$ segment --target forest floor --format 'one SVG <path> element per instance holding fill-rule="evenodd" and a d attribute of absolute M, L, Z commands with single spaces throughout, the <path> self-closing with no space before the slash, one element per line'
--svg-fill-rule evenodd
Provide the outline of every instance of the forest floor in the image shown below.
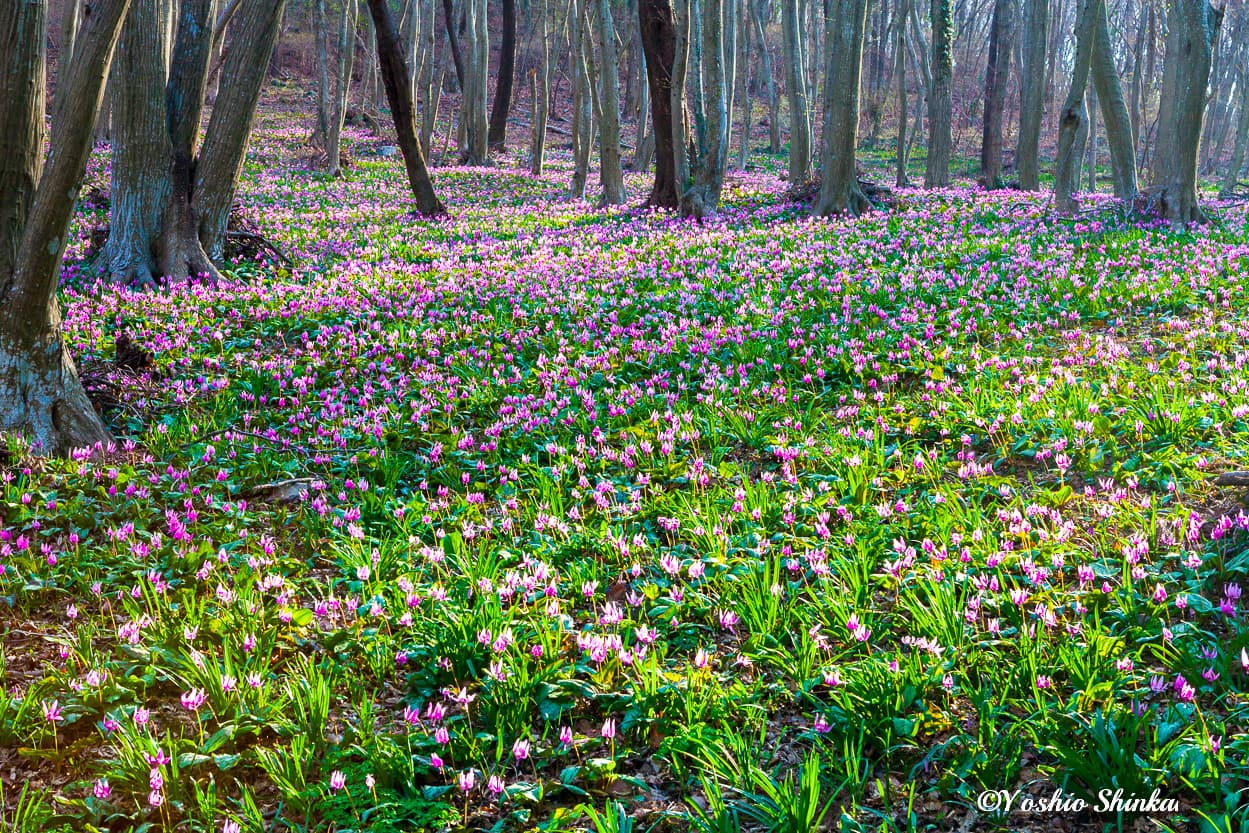
<path fill-rule="evenodd" d="M 1241 830 L 1246 823 L 1249 634 L 1240 598 L 1249 572 L 1249 522 L 1240 491 L 1213 486 L 1216 472 L 1249 467 L 1249 224 L 1243 207 L 1219 207 L 1215 224 L 1185 232 L 1127 220 L 1099 197 L 1075 220 L 1053 218 L 1043 196 L 970 190 L 894 192 L 890 208 L 852 221 L 812 220 L 787 196 L 776 159 L 730 175 L 720 216 L 700 225 L 631 207 L 603 210 L 564 198 L 568 169 L 557 152 L 550 175 L 535 179 L 513 166 L 435 171 L 450 218 L 429 222 L 412 215 L 399 160 L 375 154 L 385 141 L 349 130 L 355 152 L 345 180 L 329 181 L 300 160 L 307 126 L 278 107 L 263 113 L 240 190 L 244 221 L 280 246 L 291 263 L 239 261 L 229 283 L 146 293 L 95 285 L 83 276 L 93 230 L 107 220 L 107 158 L 95 158 L 71 249 L 64 294 L 67 337 L 119 443 L 107 461 L 33 462 L 12 445 L 0 481 L 0 769 L 5 823 L 17 830 L 347 831 L 488 830 L 807 830 L 894 830 Z M 1176 801 L 1138 817 L 1071 809 L 1106 788 Z M 994 811 L 985 789 L 1070 798 L 1064 808 Z M 147 352 L 114 361 L 122 335 Z M 633 206 L 644 196 L 645 177 L 628 177 Z"/>

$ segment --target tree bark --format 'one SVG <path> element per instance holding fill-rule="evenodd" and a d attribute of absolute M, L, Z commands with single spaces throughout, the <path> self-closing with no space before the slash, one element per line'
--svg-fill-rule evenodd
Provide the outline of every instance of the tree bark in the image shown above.
<path fill-rule="evenodd" d="M 545 161 L 545 147 L 551 90 L 550 73 L 549 11 L 546 0 L 543 0 L 540 10 L 534 12 L 540 16 L 541 34 L 541 49 L 538 66 L 531 73 L 531 94 L 532 102 L 530 172 L 534 177 L 542 175 Z"/>
<path fill-rule="evenodd" d="M 1049 0 L 1024 0 L 1024 38 L 1020 76 L 1020 116 L 1018 146 L 1016 156 L 1021 189 L 1029 191 L 1039 190 L 1039 144 L 1044 105 L 1045 77 L 1048 36 Z"/>
<path fill-rule="evenodd" d="M 1176 225 L 1205 221 L 1205 214 L 1200 206 L 1197 193 L 1197 158 L 1204 114 L 1212 54 L 1222 16 L 1207 0 L 1176 0 L 1171 5 L 1167 20 L 1167 34 L 1162 95 L 1158 120 L 1159 127 L 1153 165 L 1153 196 L 1163 216 Z"/>
<path fill-rule="evenodd" d="M 1130 204 L 1135 198 L 1138 187 L 1132 123 L 1114 60 L 1113 46 L 1110 35 L 1107 4 L 1103 0 L 1100 13 L 1096 19 L 1091 72 L 1106 131 L 1106 139 L 1111 158 L 1114 193 L 1117 198 Z"/>
<path fill-rule="evenodd" d="M 599 40 L 599 98 L 602 112 L 599 131 L 600 153 L 600 176 L 603 189 L 599 206 L 624 204 L 625 198 L 620 142 L 619 60 L 616 45 L 616 33 L 609 0 L 593 0 Z"/>
<path fill-rule="evenodd" d="M 769 152 L 774 155 L 780 153 L 781 141 L 780 105 L 771 53 L 767 42 L 764 9 L 771 8 L 770 0 L 748 0 L 754 32 L 759 44 L 761 64 L 761 70 L 765 83 L 769 117 Z"/>
<path fill-rule="evenodd" d="M 639 0 L 639 19 L 646 67 L 652 129 L 655 139 L 655 179 L 646 203 L 648 207 L 676 208 L 679 203 L 676 176 L 672 101 L 674 97 L 672 89 L 676 47 L 673 11 L 669 0 Z"/>
<path fill-rule="evenodd" d="M 906 23 L 909 12 L 909 4 L 914 0 L 901 0 L 895 20 L 895 65 L 894 69 L 898 107 L 898 119 L 896 141 L 895 172 L 895 185 L 900 188 L 908 186 L 907 164 L 908 148 L 907 135 L 908 101 L 906 83 Z"/>
<path fill-rule="evenodd" d="M 505 147 L 507 119 L 510 113 L 515 71 L 516 27 L 515 0 L 502 0 L 502 33 L 499 69 L 488 127 L 488 141 L 490 149 L 502 151 Z M 614 51 L 614 39 L 612 46 Z"/>
<path fill-rule="evenodd" d="M 251 0 L 240 9 L 239 18 L 233 26 L 222 68 L 224 82 L 213 109 L 196 166 L 194 197 L 199 217 L 199 239 L 214 264 L 222 261 L 230 211 L 244 161 L 258 102 L 276 42 L 286 0 Z"/>
<path fill-rule="evenodd" d="M 317 84 L 316 115 L 316 123 L 313 145 L 329 152 L 328 138 L 329 134 L 331 90 L 329 76 L 329 63 L 327 43 L 328 39 L 326 0 L 313 0 L 313 31 L 315 42 L 314 48 Z"/>
<path fill-rule="evenodd" d="M 23 436 L 36 453 L 66 455 L 74 449 L 107 443 L 110 435 L 87 399 L 63 340 L 56 291 L 67 231 L 93 140 L 94 126 L 108 69 L 129 0 L 96 0 L 85 14 L 65 80 L 67 91 L 61 112 L 63 128 L 53 138 L 47 166 L 43 167 L 46 0 L 20 0 L 0 4 L 0 135 L 0 433 Z"/>
<path fill-rule="evenodd" d="M 1242 67 L 1240 82 L 1240 98 L 1235 140 L 1233 151 L 1220 188 L 1220 195 L 1225 198 L 1231 196 L 1239 184 L 1240 173 L 1244 168 L 1247 148 L 1249 148 L 1249 67 Z"/>
<path fill-rule="evenodd" d="M 951 120 L 952 116 L 951 90 L 953 71 L 951 0 L 930 0 L 930 20 L 932 31 L 932 58 L 931 62 L 932 82 L 930 87 L 928 107 L 929 117 L 929 140 L 925 176 L 925 188 L 947 187 L 950 183 L 949 167 L 952 150 Z"/>
<path fill-rule="evenodd" d="M 729 116 L 728 88 L 725 55 L 732 45 L 726 42 L 726 34 L 724 0 L 695 0 L 690 4 L 691 34 L 695 59 L 694 152 L 690 160 L 691 185 L 681 197 L 681 215 L 702 219 L 717 212 L 727 160 Z"/>
<path fill-rule="evenodd" d="M 570 56 L 573 91 L 573 109 L 572 138 L 574 165 L 568 193 L 571 199 L 584 199 L 588 177 L 593 139 L 593 101 L 588 43 L 589 38 L 585 0 L 573 0 L 570 30 Z"/>
<path fill-rule="evenodd" d="M 357 23 L 357 0 L 341 0 L 341 6 L 338 33 L 336 85 L 333 106 L 329 115 L 328 134 L 326 149 L 328 159 L 327 172 L 330 177 L 337 177 L 341 175 L 341 133 L 344 125 L 354 59 L 355 31 Z"/>
<path fill-rule="evenodd" d="M 981 184 L 988 189 L 1001 188 L 1003 142 L 1003 113 L 1005 106 L 1013 28 L 1013 0 L 994 0 L 986 69 L 981 157 Z"/>
<path fill-rule="evenodd" d="M 489 66 L 489 46 L 485 0 L 467 0 L 465 5 L 468 39 L 461 112 L 465 143 L 461 153 L 460 163 L 476 166 L 486 164 L 488 157 L 487 85 Z"/>
<path fill-rule="evenodd" d="M 791 188 L 799 188 L 811 178 L 811 156 L 812 130 L 810 109 L 805 78 L 805 64 L 804 47 L 799 11 L 799 0 L 781 0 L 781 14 L 786 94 L 790 113 L 790 142 L 788 176 Z"/>
<path fill-rule="evenodd" d="M 458 38 L 455 31 L 454 18 L 453 0 L 442 0 L 442 6 L 444 14 L 444 24 L 456 73 L 457 85 L 462 94 L 465 89 L 465 68 Z"/>
<path fill-rule="evenodd" d="M 418 212 L 426 218 L 446 214 L 445 207 L 436 195 L 429 175 L 416 131 L 416 115 L 409 81 L 410 75 L 386 0 L 368 0 L 375 36 L 380 72 L 397 133 L 399 146 L 405 162 L 405 167 Z"/>
<path fill-rule="evenodd" d="M 867 0 L 832 0 L 830 12 L 825 19 L 826 45 L 824 100 L 824 135 L 821 186 L 814 213 L 821 216 L 845 214 L 858 215 L 871 206 L 858 185 L 856 165 L 856 148 L 860 116 L 859 99 Z"/>
<path fill-rule="evenodd" d="M 736 82 L 741 101 L 740 130 L 740 144 L 738 149 L 737 170 L 746 170 L 752 129 L 753 113 L 751 94 L 750 52 L 752 43 L 752 26 L 748 23 L 750 13 L 749 6 L 750 0 L 739 0 L 737 16 L 741 23 L 741 33 L 739 38 L 740 50 L 738 56 L 738 78 Z"/>
<path fill-rule="evenodd" d="M 1055 207 L 1060 214 L 1069 215 L 1075 211 L 1076 205 L 1072 195 L 1078 173 L 1080 159 L 1077 148 L 1077 133 L 1088 120 L 1084 102 L 1094 43 L 1094 28 L 1097 17 L 1101 12 L 1102 0 L 1081 0 L 1078 7 L 1075 32 L 1076 50 L 1070 86 L 1063 109 L 1060 113 L 1058 144 L 1055 171 Z"/>

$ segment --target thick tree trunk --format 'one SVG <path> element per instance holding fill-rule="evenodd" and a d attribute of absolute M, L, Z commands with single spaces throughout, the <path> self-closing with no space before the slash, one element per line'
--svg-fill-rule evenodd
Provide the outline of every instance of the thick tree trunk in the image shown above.
<path fill-rule="evenodd" d="M 106 443 L 110 436 L 85 395 L 63 340 L 56 289 L 70 221 L 93 140 L 93 131 L 106 77 L 129 0 L 97 0 L 85 16 L 68 70 L 62 76 L 67 88 L 61 111 L 63 128 L 53 138 L 47 168 L 43 168 L 46 0 L 13 0 L 0 5 L 0 241 L 0 433 L 23 436 L 37 453 L 64 455 L 75 449 Z"/>
<path fill-rule="evenodd" d="M 405 167 L 418 212 L 426 218 L 446 214 L 444 206 L 435 193 L 427 168 L 416 131 L 416 115 L 409 82 L 410 74 L 404 61 L 402 48 L 386 0 L 368 0 L 375 36 L 380 72 L 397 133 L 399 146 L 405 162 Z"/>
<path fill-rule="evenodd" d="M 691 183 L 690 140 L 686 99 L 687 82 L 689 73 L 691 39 L 690 0 L 674 0 L 672 5 L 674 40 L 675 47 L 672 68 L 670 95 L 672 115 L 672 139 L 674 163 L 675 186 L 679 206 L 684 200 L 684 195 Z"/>
<path fill-rule="evenodd" d="M 925 188 L 947 187 L 950 183 L 950 162 L 952 151 L 952 107 L 951 94 L 953 67 L 951 0 L 930 0 L 930 19 L 932 31 L 932 57 L 931 62 L 932 82 L 930 87 L 928 104 L 929 120 L 929 142 L 925 174 Z"/>
<path fill-rule="evenodd" d="M 1021 189 L 1029 191 L 1039 190 L 1039 146 L 1041 126 L 1044 110 L 1044 99 L 1049 17 L 1049 0 L 1023 0 L 1024 7 L 1022 60 L 1020 71 L 1020 115 L 1018 144 L 1016 157 Z"/>
<path fill-rule="evenodd" d="M 1239 88 L 1240 98 L 1235 140 L 1233 151 L 1220 188 L 1220 196 L 1230 197 L 1238 186 L 1240 174 L 1244 168 L 1247 149 L 1249 149 L 1249 67 L 1242 68 Z"/>
<path fill-rule="evenodd" d="M 499 73 L 496 83 L 495 92 L 489 119 L 488 136 L 489 147 L 493 150 L 504 150 L 506 143 L 506 132 L 507 120 L 510 113 L 515 71 L 516 25 L 515 0 L 502 0 L 502 34 L 500 54 Z"/>
<path fill-rule="evenodd" d="M 133 0 L 124 24 L 112 72 L 114 80 L 114 119 L 115 145 L 112 157 L 109 235 L 106 254 L 111 281 L 125 285 L 154 286 L 160 276 L 157 264 L 162 219 L 171 193 L 171 141 L 169 136 L 166 97 L 167 75 L 160 57 L 165 50 L 158 0 Z"/>
<path fill-rule="evenodd" d="M 258 102 L 276 41 L 286 0 L 250 0 L 240 9 L 239 18 L 232 27 L 222 69 L 224 81 L 210 118 L 195 170 L 194 199 L 199 217 L 199 240 L 214 263 L 221 263 L 230 211 L 245 157 Z"/>
<path fill-rule="evenodd" d="M 464 146 L 461 153 L 460 164 L 483 165 L 488 161 L 487 85 L 489 65 L 489 46 L 485 0 L 466 0 L 465 7 L 468 39 L 466 61 L 464 67 L 465 74 L 461 108 L 461 120 L 464 131 Z"/>
<path fill-rule="evenodd" d="M 781 0 L 781 14 L 786 94 L 789 103 L 790 119 L 789 180 L 791 188 L 799 188 L 811 178 L 812 132 L 811 115 L 805 78 L 804 42 L 799 12 L 799 0 Z"/>
<path fill-rule="evenodd" d="M 327 43 L 328 37 L 326 0 L 313 0 L 313 31 L 315 43 L 314 48 L 317 81 L 316 90 L 316 122 L 313 142 L 314 146 L 323 149 L 328 153 L 328 145 L 331 93 L 329 75 L 329 63 Z"/>
<path fill-rule="evenodd" d="M 717 212 L 727 161 L 729 117 L 728 82 L 725 56 L 734 46 L 726 41 L 725 0 L 695 0 L 691 4 L 692 38 L 696 38 L 695 62 L 695 131 L 694 154 L 690 163 L 692 183 L 681 199 L 681 215 L 702 219 Z"/>
<path fill-rule="evenodd" d="M 338 30 L 336 83 L 333 105 L 329 117 L 326 150 L 328 161 L 327 170 L 328 176 L 335 177 L 341 176 L 341 134 L 344 124 L 351 82 L 351 77 L 354 60 L 355 31 L 357 23 L 357 0 L 341 0 L 341 6 Z"/>
<path fill-rule="evenodd" d="M 1091 72 L 1106 131 L 1106 139 L 1111 158 L 1114 193 L 1117 198 L 1130 204 L 1135 198 L 1138 187 L 1132 123 L 1115 64 L 1109 25 L 1107 4 L 1103 1 L 1101 11 L 1096 20 Z"/>
<path fill-rule="evenodd" d="M 1084 101 L 1094 44 L 1095 21 L 1101 12 L 1102 0 L 1082 0 L 1078 6 L 1075 32 L 1076 50 L 1071 82 L 1064 106 L 1060 113 L 1058 143 L 1055 171 L 1055 207 L 1060 214 L 1069 215 L 1075 211 L 1076 206 L 1072 193 L 1078 174 L 1080 158 L 1076 136 L 1082 127 L 1087 127 L 1087 114 Z"/>
<path fill-rule="evenodd" d="M 832 0 L 830 12 L 824 22 L 827 40 L 824 97 L 824 135 L 821 186 L 814 213 L 821 216 L 845 214 L 858 215 L 870 206 L 858 184 L 856 166 L 856 150 L 859 119 L 859 97 L 867 0 Z"/>
<path fill-rule="evenodd" d="M 672 88 L 676 46 L 673 12 L 669 0 L 639 0 L 639 18 L 646 67 L 652 129 L 655 139 L 655 179 L 646 205 L 652 207 L 676 208 L 679 203 L 676 176 L 672 101 L 674 97 Z"/>
<path fill-rule="evenodd" d="M 1204 221 L 1205 215 L 1200 206 L 1197 193 L 1197 157 L 1201 134 L 1212 55 L 1223 13 L 1214 9 L 1207 0 L 1176 0 L 1171 5 L 1167 20 L 1167 36 L 1162 95 L 1158 121 L 1159 129 L 1153 165 L 1153 195 L 1163 216 L 1176 225 Z"/>
<path fill-rule="evenodd" d="M 609 0 L 593 0 L 595 8 L 594 18 L 597 25 L 599 45 L 599 99 L 601 107 L 601 116 L 599 132 L 600 152 L 600 176 L 603 189 L 599 205 L 621 205 L 626 199 L 621 158 L 620 138 L 619 61 L 616 45 L 616 33 Z"/>
<path fill-rule="evenodd" d="M 65 82 L 75 46 L 79 25 L 81 0 L 65 0 L 62 13 L 57 74 L 55 94 L 51 111 L 54 124 L 60 125 L 57 116 L 65 96 L 68 92 Z"/>
<path fill-rule="evenodd" d="M 986 70 L 982 141 L 981 150 L 981 183 L 986 189 L 1001 188 L 1003 142 L 1003 123 L 1013 28 L 1013 0 L 994 0 Z"/>

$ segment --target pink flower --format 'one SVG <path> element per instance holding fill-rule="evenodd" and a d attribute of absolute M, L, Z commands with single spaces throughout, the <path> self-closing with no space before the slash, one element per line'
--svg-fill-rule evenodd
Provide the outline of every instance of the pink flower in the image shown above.
<path fill-rule="evenodd" d="M 530 754 L 530 744 L 529 740 L 519 739 L 514 744 L 513 751 L 514 758 L 518 761 L 523 760 L 528 758 Z"/>
<path fill-rule="evenodd" d="M 617 730 L 617 725 L 614 718 L 608 718 L 604 723 L 601 729 L 601 736 L 605 739 L 612 739 L 616 736 Z"/>
<path fill-rule="evenodd" d="M 475 785 L 475 772 L 470 769 L 459 773 L 457 777 L 457 782 L 460 790 L 466 793 L 471 791 Z"/>
<path fill-rule="evenodd" d="M 107 778 L 101 778 L 95 782 L 93 790 L 94 796 L 100 800 L 107 800 L 111 792 L 111 788 Z"/>
<path fill-rule="evenodd" d="M 497 795 L 503 793 L 505 786 L 505 782 L 503 778 L 498 775 L 491 775 L 487 783 L 487 788 L 490 793 Z"/>
<path fill-rule="evenodd" d="M 201 689 L 193 689 L 185 692 L 181 696 L 181 702 L 184 708 L 190 711 L 197 711 L 203 706 L 207 699 L 207 695 L 205 691 Z"/>
<path fill-rule="evenodd" d="M 49 722 L 61 722 L 64 718 L 58 701 L 54 699 L 51 701 L 45 701 L 42 705 L 42 710 L 44 718 Z"/>
<path fill-rule="evenodd" d="M 346 786 L 346 776 L 342 771 L 336 770 L 331 773 L 329 783 L 330 789 L 335 792 L 336 792 L 342 789 Z"/>

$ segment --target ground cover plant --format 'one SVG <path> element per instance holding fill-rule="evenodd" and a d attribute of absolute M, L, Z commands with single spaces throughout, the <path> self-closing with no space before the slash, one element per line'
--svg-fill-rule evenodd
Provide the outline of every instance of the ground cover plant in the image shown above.
<path fill-rule="evenodd" d="M 788 196 L 774 159 L 729 177 L 720 214 L 703 222 L 564 199 L 566 169 L 536 179 L 511 167 L 438 169 L 447 219 L 412 217 L 398 159 L 377 157 L 361 132 L 349 178 L 332 180 L 302 168 L 291 151 L 302 129 L 281 107 L 263 113 L 240 189 L 244 219 L 282 247 L 290 262 L 240 260 L 221 285 L 183 284 L 155 294 L 89 282 L 92 230 L 104 216 L 105 160 L 95 159 L 75 226 L 64 290 L 67 339 L 119 443 L 107 458 L 33 459 L 14 441 L 0 453 L 0 771 L 5 829 L 233 831 L 1003 829 L 1245 830 L 1249 651 L 1241 595 L 1249 580 L 1249 519 L 1237 491 L 1212 486 L 1213 474 L 1245 466 L 1249 418 L 1249 231 L 1243 206 L 1216 207 L 1217 222 L 1187 230 L 1125 218 L 1109 202 L 1073 219 L 1056 219 L 1042 196 L 960 189 L 896 192 L 891 209 L 844 221 L 814 220 Z M 1178 811 L 1136 815 L 994 813 L 976 804 L 985 789 L 1048 796 L 1056 787 L 1081 797 L 1109 788 L 1176 798 Z M 626 180 L 635 206 L 649 183 Z"/>

